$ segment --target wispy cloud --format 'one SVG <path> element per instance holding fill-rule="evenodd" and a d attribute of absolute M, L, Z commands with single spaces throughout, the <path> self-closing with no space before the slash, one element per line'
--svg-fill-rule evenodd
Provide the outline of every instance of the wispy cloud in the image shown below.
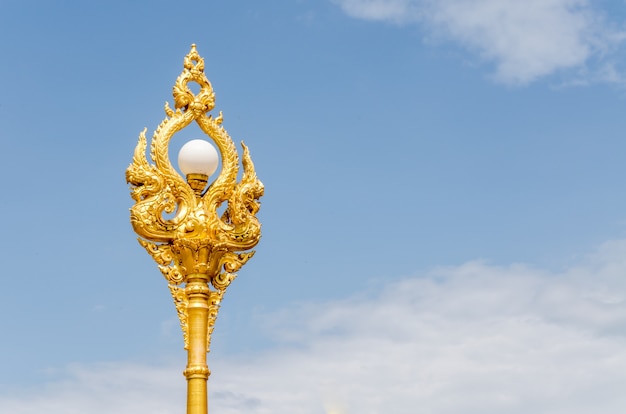
<path fill-rule="evenodd" d="M 596 253 L 558 273 L 523 265 L 495 266 L 478 261 L 442 268 L 392 283 L 381 280 L 374 290 L 339 301 L 304 304 L 264 318 L 278 345 L 266 352 L 211 361 L 210 399 L 211 411 L 227 414 L 244 412 L 281 414 L 352 413 L 522 414 L 587 413 L 622 414 L 626 399 L 623 391 L 626 381 L 626 241 L 607 242 Z M 130 414 L 138 411 L 155 413 L 178 412 L 184 408 L 184 380 L 180 375 L 181 367 L 143 367 L 121 364 L 70 367 L 65 380 L 36 389 L 0 396 L 0 412 L 61 414 L 84 412 Z"/>
<path fill-rule="evenodd" d="M 333 0 L 349 15 L 356 18 L 406 24 L 416 23 L 422 25 L 431 37 L 455 42 L 475 53 L 483 59 L 495 65 L 495 80 L 508 84 L 526 84 L 555 73 L 567 73 L 572 82 L 602 81 L 623 83 L 623 76 L 616 70 L 614 52 L 621 47 L 626 39 L 626 31 L 611 24 L 602 11 L 595 9 L 588 0 L 411 0 Z"/>

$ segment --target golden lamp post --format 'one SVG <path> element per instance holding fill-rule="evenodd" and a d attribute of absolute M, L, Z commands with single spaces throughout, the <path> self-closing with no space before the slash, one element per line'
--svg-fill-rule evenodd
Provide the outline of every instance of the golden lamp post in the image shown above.
<path fill-rule="evenodd" d="M 146 129 L 140 134 L 132 162 L 126 171 L 126 179 L 131 188 L 131 196 L 135 202 L 130 211 L 130 220 L 140 243 L 154 259 L 165 278 L 172 294 L 183 332 L 184 346 L 188 353 L 188 362 L 184 374 L 187 379 L 187 414 L 207 414 L 207 381 L 210 374 L 206 360 L 212 332 L 221 300 L 226 289 L 235 277 L 237 271 L 255 254 L 250 249 L 256 246 L 261 236 L 261 225 L 256 216 L 264 190 L 263 184 L 257 179 L 248 149 L 242 141 L 242 157 L 243 173 L 238 183 L 239 156 L 233 141 L 222 126 L 222 112 L 216 117 L 207 114 L 214 109 L 214 91 L 204 72 L 204 62 L 193 44 L 190 52 L 184 59 L 184 69 L 173 87 L 174 110 L 165 104 L 166 117 L 155 131 L 150 146 L 150 163 L 147 158 Z M 216 144 L 218 151 L 206 140 L 192 140 L 181 148 L 178 159 L 179 166 L 185 177 L 180 175 L 169 160 L 168 145 L 172 136 L 194 122 Z M 221 157 L 221 171 L 209 184 L 209 178 L 217 169 Z M 199 92 L 194 94 L 189 87 L 190 81 L 200 86 Z"/>

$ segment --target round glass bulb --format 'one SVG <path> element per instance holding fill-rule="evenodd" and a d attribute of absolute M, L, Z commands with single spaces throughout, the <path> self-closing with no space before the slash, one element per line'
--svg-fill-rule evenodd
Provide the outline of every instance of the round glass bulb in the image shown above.
<path fill-rule="evenodd" d="M 179 167 L 185 176 L 191 174 L 201 174 L 211 176 L 217 169 L 219 161 L 219 157 L 216 148 L 206 140 L 196 139 L 190 141 L 183 145 L 179 152 L 178 159 Z"/>

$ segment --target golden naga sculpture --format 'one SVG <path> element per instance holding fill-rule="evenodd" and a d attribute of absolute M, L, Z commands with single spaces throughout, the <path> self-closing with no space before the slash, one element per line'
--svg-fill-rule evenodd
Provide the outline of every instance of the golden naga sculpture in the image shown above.
<path fill-rule="evenodd" d="M 207 413 L 206 383 L 210 372 L 206 364 L 206 357 L 220 302 L 226 289 L 235 277 L 237 271 L 255 254 L 250 249 L 256 246 L 261 236 L 261 225 L 256 216 L 264 190 L 263 184 L 257 179 L 248 149 L 242 141 L 242 155 L 243 175 L 238 183 L 239 159 L 236 146 L 222 125 L 222 112 L 216 117 L 207 114 L 214 109 L 214 91 L 204 72 L 204 62 L 192 44 L 190 53 L 184 58 L 184 69 L 173 87 L 174 109 L 165 103 L 166 117 L 154 133 L 150 147 L 150 157 L 154 164 L 149 163 L 146 154 L 147 148 L 146 129 L 140 134 L 132 162 L 126 171 L 126 179 L 131 187 L 131 196 L 136 203 L 130 210 L 130 220 L 140 243 L 154 259 L 167 281 L 173 297 L 181 324 L 185 346 L 188 352 L 188 363 L 184 373 L 188 381 L 187 413 Z M 215 180 L 207 186 L 209 176 L 202 173 L 188 173 L 184 179 L 171 164 L 168 153 L 168 145 L 173 136 L 194 121 L 217 146 L 221 159 L 221 170 Z M 195 95 L 188 86 L 191 81 L 201 86 L 199 92 Z"/>

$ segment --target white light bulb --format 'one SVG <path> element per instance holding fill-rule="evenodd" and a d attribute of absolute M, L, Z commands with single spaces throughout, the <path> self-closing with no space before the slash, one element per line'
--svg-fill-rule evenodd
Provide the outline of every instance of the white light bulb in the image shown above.
<path fill-rule="evenodd" d="M 188 142 L 179 150 L 178 161 L 179 167 L 185 176 L 191 174 L 201 174 L 211 176 L 217 169 L 219 161 L 219 157 L 217 151 L 213 145 L 207 141 L 199 139 L 195 139 Z"/>

